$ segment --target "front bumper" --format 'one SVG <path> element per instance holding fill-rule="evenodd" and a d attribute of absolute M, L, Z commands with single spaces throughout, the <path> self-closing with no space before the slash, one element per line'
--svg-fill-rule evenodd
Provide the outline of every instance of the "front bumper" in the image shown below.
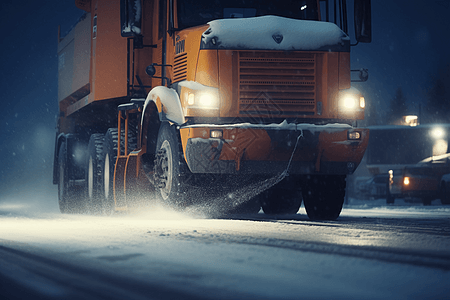
<path fill-rule="evenodd" d="M 369 133 L 368 129 L 356 129 L 344 124 L 327 125 L 289 124 L 285 122 L 281 124 L 263 125 L 244 124 L 224 125 L 196 125 L 184 126 L 180 128 L 181 137 L 184 155 L 191 172 L 196 173 L 237 174 L 275 174 L 283 171 L 289 166 L 289 174 L 350 174 L 354 172 L 361 160 L 368 143 Z M 349 140 L 349 132 L 360 132 L 360 138 L 355 140 Z M 212 132 L 221 132 L 221 138 L 212 138 Z"/>

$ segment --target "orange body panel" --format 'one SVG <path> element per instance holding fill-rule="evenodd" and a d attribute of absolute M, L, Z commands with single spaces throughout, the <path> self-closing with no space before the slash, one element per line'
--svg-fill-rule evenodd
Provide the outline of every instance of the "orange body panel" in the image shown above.
<path fill-rule="evenodd" d="M 120 26 L 119 17 L 120 13 L 118 4 L 112 5 L 110 1 L 98 0 L 92 2 L 92 22 L 94 25 L 94 18 L 97 17 L 97 26 L 96 30 L 93 34 L 91 70 L 91 89 L 94 97 L 90 97 L 90 101 L 102 100 L 112 98 L 123 97 L 127 95 L 127 87 L 126 83 L 127 77 L 127 43 L 126 39 L 122 38 L 119 31 Z"/>
<path fill-rule="evenodd" d="M 339 55 L 339 88 L 340 90 L 345 89 L 349 89 L 351 86 L 351 82 L 350 61 L 350 53 L 348 52 L 340 52 Z"/>
<path fill-rule="evenodd" d="M 249 128 L 228 126 L 211 127 L 203 127 L 186 127 L 180 129 L 181 140 L 185 159 L 189 162 L 187 154 L 190 143 L 197 143 L 200 139 L 204 145 L 209 145 L 203 147 L 196 160 L 203 160 L 212 162 L 217 161 L 225 161 L 234 162 L 237 171 L 239 171 L 241 163 L 247 161 L 264 162 L 288 162 L 292 156 L 292 161 L 309 162 L 314 162 L 315 172 L 321 172 L 321 164 L 330 162 L 353 163 L 354 168 L 360 163 L 368 143 L 369 135 L 369 130 L 358 130 L 361 134 L 361 140 L 348 140 L 348 129 L 331 128 L 325 129 L 320 129 L 316 127 L 294 131 L 293 137 L 290 133 L 293 129 L 283 130 L 274 128 L 253 126 Z M 210 138 L 212 130 L 221 130 L 222 138 L 216 139 Z M 298 146 L 294 146 L 298 139 Z M 307 137 L 306 131 L 310 133 Z"/>
<path fill-rule="evenodd" d="M 361 140 L 357 141 L 353 141 L 347 140 L 348 130 L 337 132 L 330 132 L 324 131 L 320 133 L 319 140 L 319 148 L 318 152 L 321 153 L 321 161 L 337 162 L 340 161 L 360 161 L 362 158 L 367 147 L 369 139 L 369 129 L 360 130 L 359 131 L 362 135 Z"/>
<path fill-rule="evenodd" d="M 129 95 L 127 77 L 131 78 L 129 84 L 134 84 L 135 89 L 139 89 L 137 77 L 138 75 L 144 86 L 151 86 L 152 80 L 145 72 L 145 68 L 152 63 L 152 48 L 135 49 L 133 63 L 133 42 L 130 40 L 130 54 L 127 53 L 127 38 L 122 37 L 120 31 L 120 9 L 119 2 L 112 3 L 107 0 L 95 0 L 93 1 L 75 1 L 78 7 L 88 12 L 85 20 L 80 21 L 68 35 L 60 41 L 59 50 L 60 70 L 65 66 L 69 69 L 64 72 L 60 71 L 59 85 L 59 92 L 60 110 L 66 115 L 70 115 L 93 102 L 118 99 Z M 142 29 L 144 45 L 150 45 L 154 42 L 152 30 L 153 26 L 152 19 L 144 18 Z M 153 1 L 144 1 L 143 10 L 152 11 Z M 130 61 L 130 67 L 127 66 L 127 56 Z M 66 87 L 67 83 L 71 85 Z"/>
<path fill-rule="evenodd" d="M 218 61 L 219 78 L 221 85 L 219 89 L 219 93 L 221 97 L 220 110 L 220 117 L 234 116 L 238 116 L 238 106 L 237 102 L 232 100 L 238 98 L 237 83 L 237 69 L 232 67 L 237 64 L 237 56 L 232 54 L 235 52 L 228 50 L 223 51 L 218 51 Z"/>
<path fill-rule="evenodd" d="M 199 53 L 197 68 L 195 76 L 195 81 L 201 84 L 215 88 L 219 87 L 219 80 L 217 71 L 218 69 L 218 55 L 217 50 L 200 50 Z"/>
<path fill-rule="evenodd" d="M 322 76 L 326 76 L 326 79 L 322 79 L 322 87 L 321 87 L 323 95 L 322 99 L 326 99 L 327 103 L 323 104 L 325 108 L 322 117 L 325 118 L 337 118 L 337 111 L 338 109 L 336 100 L 338 96 L 339 86 L 339 53 L 330 52 L 323 55 L 324 57 L 324 67 L 325 67 L 322 71 Z"/>

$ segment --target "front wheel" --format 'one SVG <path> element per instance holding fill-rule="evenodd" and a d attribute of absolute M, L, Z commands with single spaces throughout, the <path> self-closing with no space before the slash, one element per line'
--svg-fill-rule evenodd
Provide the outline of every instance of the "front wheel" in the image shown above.
<path fill-rule="evenodd" d="M 314 176 L 311 176 L 304 181 L 302 187 L 302 193 L 305 209 L 309 218 L 312 220 L 334 220 L 338 218 L 342 209 L 345 197 L 346 179 L 346 175 L 318 175 Z"/>
<path fill-rule="evenodd" d="M 185 204 L 184 197 L 185 199 L 185 188 L 181 180 L 181 166 L 182 162 L 181 146 L 178 135 L 174 126 L 172 126 L 168 123 L 163 123 L 160 128 L 156 146 L 156 152 L 154 164 L 154 179 L 157 191 L 163 203 L 164 203 L 170 206 L 178 207 Z"/>

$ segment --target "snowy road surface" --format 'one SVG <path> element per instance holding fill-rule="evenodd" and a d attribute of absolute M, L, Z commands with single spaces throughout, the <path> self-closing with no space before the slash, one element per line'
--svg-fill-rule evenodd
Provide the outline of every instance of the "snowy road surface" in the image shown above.
<path fill-rule="evenodd" d="M 333 222 L 317 222 L 309 221 L 303 208 L 295 215 L 269 217 L 259 214 L 227 219 L 208 219 L 197 216 L 184 215 L 155 208 L 151 211 L 109 217 L 59 214 L 55 209 L 45 209 L 3 201 L 0 205 L 0 299 L 363 299 L 450 299 L 450 207 L 434 204 L 429 207 L 414 205 L 378 206 L 369 201 L 346 206 L 338 220 Z"/>

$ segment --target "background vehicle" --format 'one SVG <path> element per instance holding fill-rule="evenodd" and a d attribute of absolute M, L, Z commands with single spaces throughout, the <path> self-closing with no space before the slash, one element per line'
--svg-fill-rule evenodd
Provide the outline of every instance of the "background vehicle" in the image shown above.
<path fill-rule="evenodd" d="M 448 160 L 448 133 L 450 129 L 450 125 L 437 124 L 429 125 L 421 125 L 416 127 L 398 126 L 388 126 L 370 127 L 371 133 L 370 140 L 367 152 L 367 166 L 373 174 L 384 173 L 389 173 L 389 192 L 387 195 L 387 203 L 394 203 L 395 198 L 420 198 L 424 204 L 430 204 L 433 199 L 440 198 L 443 185 L 440 178 L 445 174 L 450 172 Z"/>
<path fill-rule="evenodd" d="M 389 186 L 391 197 L 396 198 L 401 197 L 420 198 L 424 205 L 430 205 L 432 200 L 440 198 L 443 205 L 444 204 L 448 204 L 446 197 L 447 194 L 446 189 L 447 187 L 445 177 L 442 176 L 450 172 L 450 165 L 449 158 L 450 154 L 444 154 L 426 159 L 414 166 L 405 167 L 403 170 L 391 170 L 390 175 Z"/>
<path fill-rule="evenodd" d="M 68 35 L 60 40 L 58 47 L 59 69 L 59 115 L 55 148 L 54 183 L 58 185 L 61 212 L 85 211 L 109 213 L 146 205 L 154 192 L 167 206 L 184 207 L 196 204 L 207 205 L 211 199 L 222 198 L 220 210 L 238 212 L 259 211 L 261 205 L 265 213 L 296 213 L 303 199 L 309 217 L 315 219 L 334 219 L 338 217 L 344 200 L 346 175 L 354 172 L 362 157 L 368 142 L 368 130 L 355 128 L 356 120 L 363 119 L 365 102 L 359 91 L 351 87 L 350 64 L 350 39 L 347 34 L 347 1 L 332 2 L 328 1 L 224 1 L 220 2 L 184 0 L 132 1 L 80 1 L 74 3 L 87 13 Z M 357 42 L 370 42 L 370 1 L 354 1 L 356 36 Z M 239 192 L 245 195 L 245 201 L 234 196 Z M 365 72 L 361 72 L 361 80 L 366 80 Z"/>
<path fill-rule="evenodd" d="M 363 199 L 375 199 L 386 198 L 387 194 L 388 186 L 388 174 L 377 174 L 370 178 L 363 181 L 360 181 L 357 185 L 357 194 L 358 198 Z"/>
<path fill-rule="evenodd" d="M 445 205 L 449 205 L 450 203 L 450 174 L 445 174 L 441 177 L 440 182 L 440 195 L 441 203 Z"/>

